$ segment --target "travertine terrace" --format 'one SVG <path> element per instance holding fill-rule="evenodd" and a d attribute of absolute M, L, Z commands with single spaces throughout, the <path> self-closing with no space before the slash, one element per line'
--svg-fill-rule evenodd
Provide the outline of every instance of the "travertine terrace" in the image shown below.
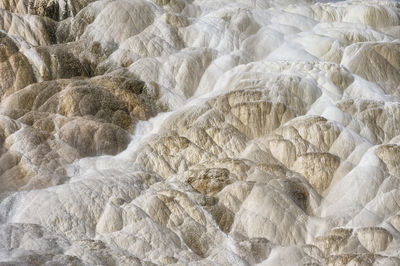
<path fill-rule="evenodd" d="M 0 265 L 355 265 L 400 265 L 400 3 L 395 1 L 363 0 L 331 1 L 289 0 L 0 0 Z"/>

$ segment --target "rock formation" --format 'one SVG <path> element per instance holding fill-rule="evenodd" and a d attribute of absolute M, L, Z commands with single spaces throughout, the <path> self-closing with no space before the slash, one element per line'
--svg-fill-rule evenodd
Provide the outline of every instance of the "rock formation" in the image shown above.
<path fill-rule="evenodd" d="M 400 265 L 400 5 L 397 1 L 361 0 L 334 1 L 286 0 L 0 0 L 0 265 L 388 265 Z"/>

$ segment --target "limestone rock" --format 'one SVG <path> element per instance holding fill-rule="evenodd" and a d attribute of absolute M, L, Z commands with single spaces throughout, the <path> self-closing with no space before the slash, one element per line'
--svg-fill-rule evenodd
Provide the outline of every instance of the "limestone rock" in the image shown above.
<path fill-rule="evenodd" d="M 0 0 L 0 265 L 350 265 L 400 265 L 400 206 L 400 152 L 399 53 L 400 5 L 394 0 L 299 1 L 289 0 L 151 0 Z"/>
<path fill-rule="evenodd" d="M 222 190 L 224 186 L 228 184 L 229 180 L 229 171 L 226 169 L 207 169 L 198 171 L 194 170 L 190 171 L 187 175 L 188 175 L 187 182 L 192 185 L 195 189 L 201 193 L 208 194 L 214 194 Z"/>
<path fill-rule="evenodd" d="M 343 57 L 343 64 L 345 65 L 355 73 L 370 81 L 372 81 L 380 85 L 385 92 L 399 97 L 398 90 L 400 63 L 398 60 L 399 56 L 399 45 L 395 43 L 393 44 L 378 44 L 355 44 L 347 48 Z M 368 59 L 368 61 L 364 60 Z"/>
<path fill-rule="evenodd" d="M 366 227 L 368 228 L 362 228 L 358 230 L 357 231 L 357 235 L 360 242 L 366 249 L 372 253 L 376 253 L 385 250 L 392 240 L 393 238 L 391 234 L 386 230 L 383 228 L 372 228 Z"/>
<path fill-rule="evenodd" d="M 340 163 L 340 159 L 335 156 L 329 154 L 309 153 L 302 156 L 297 159 L 294 165 L 294 169 L 304 175 L 314 189 L 321 193 L 327 188 L 328 188 L 335 172 Z"/>

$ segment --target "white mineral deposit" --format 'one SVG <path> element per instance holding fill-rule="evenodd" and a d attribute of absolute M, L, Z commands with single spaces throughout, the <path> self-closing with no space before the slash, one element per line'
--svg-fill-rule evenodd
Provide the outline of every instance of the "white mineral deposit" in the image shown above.
<path fill-rule="evenodd" d="M 0 266 L 63 265 L 301 265 L 400 265 L 400 2 L 392 0 L 317 1 L 313 0 L 0 0 Z"/>

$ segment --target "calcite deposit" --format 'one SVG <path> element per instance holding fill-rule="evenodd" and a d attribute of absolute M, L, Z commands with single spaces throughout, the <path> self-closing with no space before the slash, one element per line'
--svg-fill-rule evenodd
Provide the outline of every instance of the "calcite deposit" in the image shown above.
<path fill-rule="evenodd" d="M 400 265 L 400 3 L 395 1 L 372 0 L 322 1 L 304 0 L 0 0 L 0 265 L 353 265 Z"/>

